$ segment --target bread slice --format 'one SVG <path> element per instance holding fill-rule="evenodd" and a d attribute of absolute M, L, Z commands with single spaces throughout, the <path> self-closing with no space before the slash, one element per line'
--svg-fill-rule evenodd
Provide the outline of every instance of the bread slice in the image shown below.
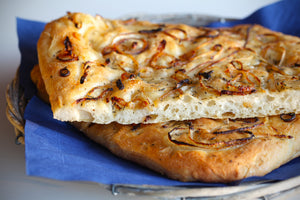
<path fill-rule="evenodd" d="M 269 30 L 258 25 L 242 25 L 231 28 L 213 29 L 203 27 L 197 28 L 181 24 L 153 24 L 149 22 L 132 20 L 125 21 L 104 19 L 100 16 L 92 16 L 80 13 L 69 13 L 63 17 L 47 24 L 38 41 L 38 55 L 42 76 L 49 96 L 54 118 L 64 121 L 81 121 L 105 124 L 115 122 L 124 124 L 139 123 L 154 123 L 175 120 L 187 120 L 199 118 L 245 118 L 269 116 L 284 113 L 299 113 L 300 83 L 299 79 L 300 69 L 300 39 Z"/>

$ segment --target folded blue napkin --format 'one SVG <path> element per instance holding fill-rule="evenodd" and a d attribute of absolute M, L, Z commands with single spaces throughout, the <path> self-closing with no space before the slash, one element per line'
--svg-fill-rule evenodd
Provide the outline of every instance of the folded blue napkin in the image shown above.
<path fill-rule="evenodd" d="M 30 71 L 34 65 L 38 63 L 37 59 L 36 44 L 40 34 L 46 24 L 44 23 L 17 18 L 17 29 L 19 41 L 19 48 L 21 53 L 20 80 L 21 84 L 25 89 L 25 96 L 30 100 L 26 108 L 25 115 L 26 122 L 25 129 L 25 144 L 26 170 L 28 175 L 44 177 L 61 180 L 72 180 L 91 181 L 106 184 L 135 184 L 140 185 L 144 184 L 172 186 L 226 186 L 225 184 L 196 182 L 190 183 L 185 183 L 169 179 L 134 163 L 118 158 L 102 147 L 87 138 L 80 132 L 67 123 L 58 121 L 53 119 L 50 107 L 35 96 L 35 88 L 30 79 Z M 300 2 L 297 0 L 286 0 L 270 5 L 258 10 L 250 16 L 242 20 L 231 22 L 221 23 L 219 22 L 208 25 L 212 27 L 230 26 L 241 23 L 257 23 L 277 31 L 300 36 Z M 252 177 L 232 184 L 237 184 L 259 180 L 283 180 L 300 175 L 300 158 L 297 158 L 275 170 L 263 177 Z"/>

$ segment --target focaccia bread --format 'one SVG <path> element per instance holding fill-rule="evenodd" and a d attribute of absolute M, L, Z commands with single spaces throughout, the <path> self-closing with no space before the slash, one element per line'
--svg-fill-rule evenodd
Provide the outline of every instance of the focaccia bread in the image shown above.
<path fill-rule="evenodd" d="M 171 178 L 183 181 L 228 182 L 230 182 L 252 176 L 262 176 L 271 171 L 277 168 L 288 161 L 300 155 L 300 116 L 292 113 L 270 117 L 239 119 L 210 119 L 204 118 L 187 121 L 174 121 L 162 123 L 150 124 L 142 124 L 123 125 L 115 122 L 108 124 L 99 124 L 83 122 L 74 122 L 71 124 L 80 130 L 94 141 L 104 146 L 120 157 L 133 161 L 152 169 Z M 33 81 L 37 86 L 38 94 L 45 102 L 48 102 L 47 95 L 40 73 L 38 65 L 36 65 L 31 72 L 31 77 Z"/>
<path fill-rule="evenodd" d="M 41 76 L 41 74 L 40 69 L 38 64 L 34 66 L 30 73 L 30 77 L 32 81 L 36 87 L 37 91 L 36 92 L 37 96 L 44 101 L 44 102 L 49 103 L 49 96 L 46 91 L 44 82 Z"/>
<path fill-rule="evenodd" d="M 191 121 L 174 121 L 162 123 L 150 124 L 124 125 L 113 123 L 104 125 L 82 122 L 74 122 L 73 125 L 79 129 L 94 141 L 106 147 L 115 154 L 125 159 L 131 160 L 169 177 L 176 180 L 185 181 L 224 182 L 230 182 L 253 176 L 263 176 L 294 158 L 300 155 L 300 116 L 291 114 L 271 117 L 232 120 L 228 119 L 224 120 L 217 120 L 204 118 Z"/>
<path fill-rule="evenodd" d="M 105 19 L 100 16 L 92 16 L 80 13 L 69 13 L 65 16 L 47 24 L 38 41 L 38 57 L 42 75 L 49 96 L 54 118 L 65 121 L 84 121 L 105 124 L 115 121 L 122 124 L 141 123 L 154 123 L 172 120 L 186 120 L 200 118 L 246 118 L 276 115 L 283 113 L 299 113 L 300 83 L 299 79 L 300 67 L 300 39 L 269 30 L 258 25 L 240 25 L 232 28 L 212 29 L 203 27 L 197 28 L 181 24 L 153 24 L 148 22 L 131 19 L 126 21 Z"/>

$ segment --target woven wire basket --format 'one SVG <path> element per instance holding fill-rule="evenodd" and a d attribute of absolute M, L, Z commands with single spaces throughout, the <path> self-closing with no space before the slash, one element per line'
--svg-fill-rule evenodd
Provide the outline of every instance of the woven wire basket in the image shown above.
<path fill-rule="evenodd" d="M 300 195 L 300 176 L 299 176 L 283 181 L 259 181 L 243 183 L 237 186 L 215 187 L 210 187 L 166 186 L 142 185 L 137 185 L 115 184 L 111 185 L 99 184 L 101 186 L 111 191 L 113 195 L 123 194 L 154 197 L 160 199 L 181 199 L 179 200 L 188 199 L 273 199 L 284 198 L 286 195 L 291 193 Z M 7 87 L 6 94 L 7 107 L 6 112 L 7 118 L 14 127 L 16 136 L 15 143 L 18 144 L 25 144 L 24 131 L 25 124 L 24 113 L 28 101 L 24 95 L 24 91 L 20 84 L 19 69 L 18 69 L 14 78 Z M 133 15 L 123 17 L 123 19 L 134 18 L 141 20 L 147 20 L 158 23 L 183 23 L 195 26 L 201 26 L 214 21 L 223 21 L 234 20 L 232 19 L 226 19 L 218 17 L 202 15 L 162 15 L 158 16 L 150 15 Z"/>
<path fill-rule="evenodd" d="M 18 144 L 25 144 L 24 133 L 25 133 L 24 128 L 25 124 L 24 115 L 25 108 L 27 104 L 27 101 L 24 96 L 24 91 L 20 84 L 19 75 L 19 68 L 16 73 L 15 77 L 7 87 L 6 94 L 7 107 L 6 112 L 7 117 L 10 122 L 14 127 L 15 132 L 16 136 L 15 143 Z"/>

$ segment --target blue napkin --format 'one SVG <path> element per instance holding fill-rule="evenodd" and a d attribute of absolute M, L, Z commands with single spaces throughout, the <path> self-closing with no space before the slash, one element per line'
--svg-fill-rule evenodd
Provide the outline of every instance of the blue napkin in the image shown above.
<path fill-rule="evenodd" d="M 287 34 L 294 35 L 300 37 L 300 0 L 284 0 L 262 8 L 258 10 L 251 15 L 242 20 L 225 22 L 216 22 L 209 25 L 211 27 L 228 27 L 240 24 L 260 24 L 266 27 L 275 31 L 279 31 Z"/>
<path fill-rule="evenodd" d="M 29 75 L 33 65 L 38 63 L 36 51 L 36 44 L 40 34 L 44 27 L 44 23 L 17 18 L 17 29 L 19 41 L 19 47 L 21 54 L 20 77 L 21 84 L 25 89 L 25 95 L 30 100 L 26 108 L 25 115 L 26 122 L 25 129 L 25 144 L 26 170 L 28 175 L 44 177 L 61 180 L 72 180 L 91 181 L 106 184 L 143 184 L 173 186 L 226 186 L 225 184 L 196 182 L 186 183 L 172 180 L 136 164 L 116 157 L 107 150 L 87 138 L 81 133 L 67 123 L 58 121 L 53 119 L 50 107 L 35 96 L 35 88 L 31 81 Z M 214 23 L 208 26 L 214 27 L 231 26 L 240 23 L 255 23 L 260 24 L 272 29 L 286 33 L 300 36 L 300 6 L 298 0 L 286 0 L 265 7 L 257 11 L 245 19 L 233 22 L 219 23 Z M 259 180 L 283 180 L 300 175 L 300 158 L 297 158 L 275 170 L 263 177 L 252 177 L 231 184 L 237 184 Z"/>

